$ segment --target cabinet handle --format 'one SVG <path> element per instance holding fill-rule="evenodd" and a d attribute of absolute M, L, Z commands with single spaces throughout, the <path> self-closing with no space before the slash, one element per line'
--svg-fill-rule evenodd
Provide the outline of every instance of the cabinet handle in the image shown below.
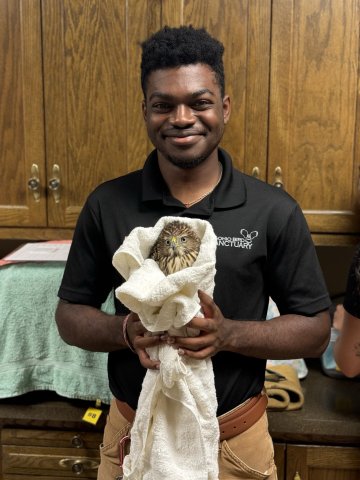
<path fill-rule="evenodd" d="M 252 170 L 252 176 L 256 178 L 259 178 L 260 174 L 260 170 L 259 167 L 255 166 Z"/>
<path fill-rule="evenodd" d="M 64 458 L 59 461 L 59 465 L 64 468 L 71 469 L 72 473 L 80 474 L 84 472 L 84 471 L 97 469 L 99 466 L 99 461 L 97 461 L 85 458 Z"/>
<path fill-rule="evenodd" d="M 34 199 L 37 202 L 41 201 L 40 200 L 40 184 L 39 173 L 39 169 L 37 164 L 32 164 L 31 171 L 31 176 L 28 181 L 28 189 L 33 193 Z"/>
<path fill-rule="evenodd" d="M 49 181 L 48 186 L 51 191 L 52 191 L 55 202 L 55 203 L 59 203 L 60 201 L 60 188 L 61 184 L 60 179 L 60 169 L 59 165 L 55 164 L 53 166 L 52 173 L 52 177 Z"/>
<path fill-rule="evenodd" d="M 301 480 L 301 478 L 298 472 L 296 472 L 293 480 Z"/>
<path fill-rule="evenodd" d="M 282 170 L 280 166 L 277 166 L 275 169 L 274 176 L 274 180 L 273 185 L 277 187 L 278 188 L 284 188 L 283 178 L 282 174 Z"/>

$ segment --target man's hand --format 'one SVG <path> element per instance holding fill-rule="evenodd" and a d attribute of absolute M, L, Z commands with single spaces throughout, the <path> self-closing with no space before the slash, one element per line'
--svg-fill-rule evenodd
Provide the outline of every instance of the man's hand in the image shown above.
<path fill-rule="evenodd" d="M 156 346 L 161 343 L 159 335 L 151 335 L 145 328 L 142 324 L 137 314 L 131 313 L 128 320 L 127 327 L 127 335 L 130 342 L 139 357 L 140 362 L 144 368 L 153 369 L 158 369 L 160 365 L 160 361 L 151 359 L 146 350 L 147 348 Z"/>
<path fill-rule="evenodd" d="M 199 336 L 193 337 L 170 337 L 165 335 L 160 338 L 175 347 L 173 348 L 178 348 L 179 354 L 199 359 L 204 359 L 212 356 L 221 350 L 225 349 L 227 334 L 228 336 L 227 321 L 223 316 L 220 310 L 211 297 L 199 289 L 198 293 L 204 317 L 194 317 L 186 326 L 200 330 Z"/>

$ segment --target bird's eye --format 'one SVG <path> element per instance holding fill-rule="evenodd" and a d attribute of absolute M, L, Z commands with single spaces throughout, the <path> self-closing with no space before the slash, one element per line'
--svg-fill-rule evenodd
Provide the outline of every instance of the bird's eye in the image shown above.
<path fill-rule="evenodd" d="M 186 237 L 184 236 L 182 237 L 180 237 L 180 239 L 181 243 L 185 243 L 186 241 Z"/>
<path fill-rule="evenodd" d="M 171 243 L 170 240 L 166 239 L 168 240 L 165 240 L 166 245 L 169 246 L 170 246 Z"/>

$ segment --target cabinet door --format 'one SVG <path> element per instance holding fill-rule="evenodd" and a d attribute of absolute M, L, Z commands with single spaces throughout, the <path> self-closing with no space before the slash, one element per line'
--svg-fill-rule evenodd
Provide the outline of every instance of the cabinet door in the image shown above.
<path fill-rule="evenodd" d="M 42 15 L 44 58 L 46 147 L 49 194 L 49 227 L 73 227 L 83 204 L 90 191 L 101 182 L 141 167 L 150 148 L 142 118 L 141 105 L 142 98 L 139 73 L 141 48 L 139 43 L 159 27 L 160 8 L 153 9 L 151 0 L 109 0 L 105 2 L 98 0 L 42 0 Z"/>
<path fill-rule="evenodd" d="M 285 463 L 286 445 L 284 444 L 278 443 L 274 443 L 274 458 L 277 469 L 277 474 L 278 480 L 284 480 L 285 467 Z"/>
<path fill-rule="evenodd" d="M 360 0 L 337 1 L 273 0 L 271 55 L 271 72 L 268 181 L 272 183 L 277 180 L 293 196 L 298 200 L 306 216 L 312 233 L 360 233 L 360 218 L 356 211 L 356 204 L 359 194 L 360 117 L 359 110 L 359 28 Z"/>
<path fill-rule="evenodd" d="M 0 226 L 46 226 L 46 204 L 44 184 L 45 180 L 45 160 L 43 118 L 43 98 L 40 9 L 40 0 L 0 0 L 0 165 L 1 177 L 0 200 Z M 30 178 L 32 190 L 27 187 Z"/>
<path fill-rule="evenodd" d="M 286 478 L 290 480 L 357 480 L 360 478 L 360 448 L 320 446 L 287 445 L 287 469 Z M 295 476 L 298 472 L 298 477 Z"/>
<path fill-rule="evenodd" d="M 185 2 L 141 0 L 120 1 L 42 0 L 44 47 L 46 145 L 49 191 L 51 197 L 52 177 L 61 185 L 49 200 L 49 227 L 72 227 L 88 193 L 102 181 L 141 167 L 151 147 L 144 126 L 141 112 L 140 65 L 141 50 L 139 43 L 163 25 L 191 24 L 205 27 L 225 43 L 225 66 L 229 91 L 234 100 L 231 124 L 225 135 L 223 144 L 234 157 L 235 163 L 242 169 L 246 169 L 248 158 L 255 158 L 263 173 L 266 165 L 270 24 L 270 0 L 238 0 Z"/>
<path fill-rule="evenodd" d="M 175 2 L 171 0 L 162 0 L 162 25 L 178 26 L 182 24 L 191 24 L 196 27 L 204 27 L 224 44 L 225 50 L 224 59 L 226 91 L 231 97 L 232 109 L 231 118 L 224 135 L 222 145 L 232 156 L 235 166 L 247 173 L 252 174 L 253 168 L 257 168 L 256 175 L 264 179 L 266 175 L 268 128 L 268 110 L 271 0 L 206 0 Z"/>

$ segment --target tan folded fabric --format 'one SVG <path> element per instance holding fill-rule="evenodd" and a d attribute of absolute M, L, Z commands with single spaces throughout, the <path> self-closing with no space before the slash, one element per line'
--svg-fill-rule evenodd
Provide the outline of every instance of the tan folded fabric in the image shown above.
<path fill-rule="evenodd" d="M 267 410 L 296 410 L 302 408 L 304 401 L 304 396 L 296 370 L 291 365 L 276 365 L 267 367 L 265 378 L 265 388 L 269 400 Z"/>

